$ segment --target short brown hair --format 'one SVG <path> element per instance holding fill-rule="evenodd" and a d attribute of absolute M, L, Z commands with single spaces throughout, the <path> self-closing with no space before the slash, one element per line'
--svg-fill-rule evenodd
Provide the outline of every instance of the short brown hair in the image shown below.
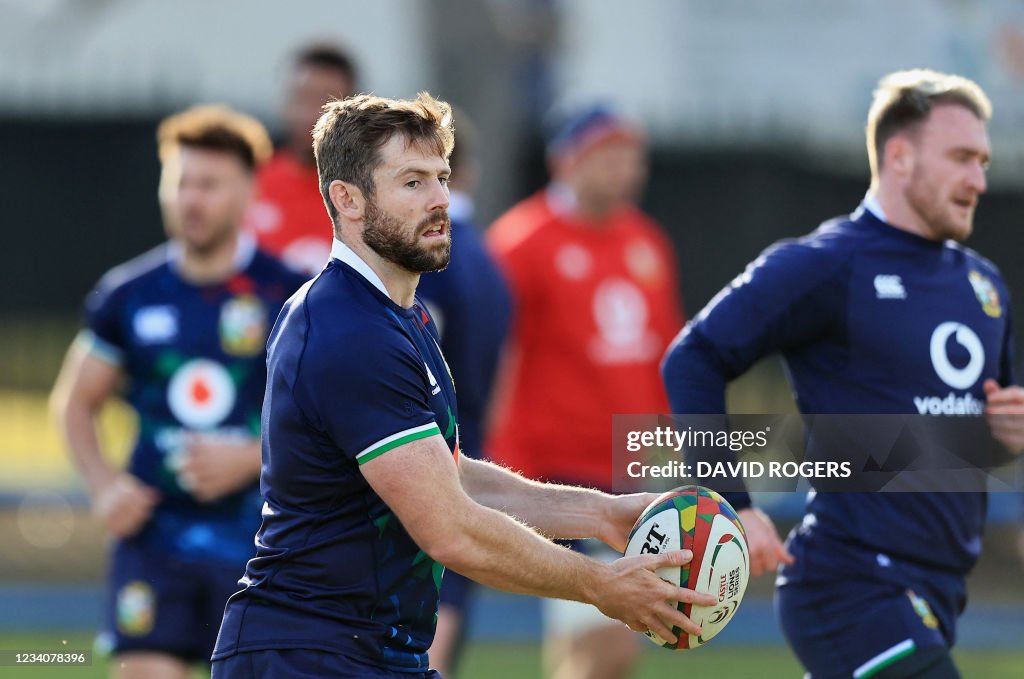
<path fill-rule="evenodd" d="M 965 77 L 943 73 L 928 69 L 914 69 L 891 73 L 880 80 L 868 114 L 866 129 L 866 140 L 872 176 L 877 178 L 884 154 L 885 143 L 898 133 L 915 127 L 926 120 L 933 108 L 940 105 L 954 105 L 964 107 L 985 123 L 990 119 L 992 111 L 991 103 L 981 87 Z"/>
<path fill-rule="evenodd" d="M 332 222 L 337 223 L 337 212 L 330 199 L 329 187 L 332 181 L 339 180 L 356 185 L 368 198 L 374 194 L 373 172 L 381 162 L 380 149 L 394 135 L 401 135 L 410 143 L 424 144 L 434 149 L 447 160 L 454 146 L 454 122 L 449 104 L 436 99 L 426 92 L 420 92 L 415 100 L 399 100 L 364 94 L 326 103 L 313 131 L 313 148 L 318 170 L 320 189 Z"/>
<path fill-rule="evenodd" d="M 448 159 L 449 164 L 454 174 L 461 171 L 464 165 L 468 165 L 476 158 L 478 143 L 479 133 L 475 125 L 462 109 L 453 106 L 452 111 L 453 117 L 458 117 L 459 125 L 456 135 L 457 144 L 454 145 Z"/>
<path fill-rule="evenodd" d="M 309 67 L 316 67 L 334 70 L 350 81 L 354 88 L 359 79 L 359 70 L 354 59 L 343 46 L 329 42 L 314 42 L 304 46 L 294 53 L 291 61 L 294 68 Z"/>
<path fill-rule="evenodd" d="M 159 125 L 157 131 L 158 150 L 161 161 L 166 162 L 169 157 L 181 147 L 192 147 L 226 152 L 236 155 L 250 172 L 269 158 L 273 150 L 271 140 L 264 126 L 254 118 L 222 105 L 198 105 L 165 118 Z"/>

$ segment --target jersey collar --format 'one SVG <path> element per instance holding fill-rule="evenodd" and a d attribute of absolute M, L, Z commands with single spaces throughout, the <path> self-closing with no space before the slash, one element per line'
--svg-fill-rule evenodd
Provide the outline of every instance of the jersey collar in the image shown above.
<path fill-rule="evenodd" d="M 454 190 L 450 192 L 448 212 L 451 221 L 468 222 L 472 221 L 474 214 L 474 208 L 472 200 L 469 195 L 463 192 Z"/>
<path fill-rule="evenodd" d="M 346 264 L 364 277 L 390 300 L 390 296 L 378 275 L 371 269 L 367 263 L 363 260 L 350 248 L 345 243 L 334 237 L 331 252 L 331 257 Z"/>
<path fill-rule="evenodd" d="M 555 214 L 563 216 L 572 214 L 576 211 L 578 204 L 577 196 L 570 186 L 560 182 L 551 182 L 545 190 L 545 197 L 550 210 Z"/>
<path fill-rule="evenodd" d="M 862 202 L 862 207 L 869 212 L 880 221 L 883 222 L 888 223 L 884 212 L 877 198 L 873 192 L 868 191 Z"/>

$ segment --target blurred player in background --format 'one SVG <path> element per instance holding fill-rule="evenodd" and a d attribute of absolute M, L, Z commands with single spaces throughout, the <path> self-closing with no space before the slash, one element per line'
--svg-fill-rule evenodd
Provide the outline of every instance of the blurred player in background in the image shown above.
<path fill-rule="evenodd" d="M 514 310 L 507 369 L 501 374 L 496 419 L 486 447 L 493 458 L 530 478 L 609 489 L 612 477 L 611 440 L 613 414 L 665 412 L 668 404 L 658 373 L 659 360 L 682 320 L 677 266 L 663 230 L 634 205 L 646 181 L 646 143 L 640 131 L 606 107 L 594 106 L 570 114 L 549 141 L 548 152 L 552 181 L 547 188 L 518 204 L 497 220 L 486 237 L 512 288 Z M 637 636 L 592 607 L 573 602 L 547 600 L 542 603 L 545 628 L 545 664 L 556 679 L 625 677 L 639 649 Z M 592 547 L 601 558 L 610 559 L 616 555 L 599 546 L 580 543 L 578 549 Z"/>
<path fill-rule="evenodd" d="M 323 202 L 319 189 L 311 136 L 313 127 L 321 113 L 321 107 L 331 99 L 342 99 L 354 93 L 359 78 L 354 59 L 340 46 L 324 43 L 313 43 L 302 48 L 295 54 L 289 68 L 282 114 L 285 131 L 285 142 L 258 172 L 256 199 L 246 216 L 246 229 L 254 234 L 260 247 L 278 256 L 295 269 L 313 274 L 321 270 L 330 256 L 331 242 L 329 225 L 325 221 Z"/>
<path fill-rule="evenodd" d="M 427 273 L 422 276 L 417 291 L 426 304 L 440 336 L 440 347 L 457 384 L 459 420 L 459 448 L 462 455 L 477 458 L 484 457 L 483 440 L 486 414 L 498 361 L 508 328 L 510 309 L 509 291 L 500 272 L 485 248 L 474 219 L 472 194 L 480 172 L 475 158 L 476 130 L 464 114 L 457 112 L 456 142 L 449 158 L 449 213 L 452 243 L 450 263 L 444 271 Z M 442 589 L 436 631 L 430 653 L 432 666 L 445 676 L 453 675 L 465 631 L 473 582 L 457 573 L 446 573 Z"/>
<path fill-rule="evenodd" d="M 675 413 L 724 413 L 726 384 L 768 353 L 783 353 L 801 413 L 918 414 L 915 400 L 932 396 L 982 405 L 996 438 L 1015 454 L 1024 447 L 1024 391 L 1013 383 L 1008 292 L 995 265 L 959 243 L 971 234 L 975 207 L 985 189 L 990 150 L 985 126 L 992 108 L 981 88 L 967 79 L 925 70 L 897 72 L 881 80 L 868 115 L 866 136 L 873 180 L 864 201 L 852 215 L 831 220 L 804 238 L 779 242 L 764 252 L 683 331 L 664 361 L 664 375 Z M 966 601 L 965 577 L 979 556 L 987 500 L 983 492 L 850 493 L 811 493 L 804 520 L 791 534 L 787 545 L 795 561 L 783 550 L 770 522 L 748 513 L 744 517 L 755 572 L 785 560 L 777 581 L 777 608 L 784 633 L 812 679 L 848 677 L 951 679 L 959 676 L 949 651 L 954 642 L 956 621 Z M 749 496 L 732 497 L 735 508 L 750 508 Z"/>
<path fill-rule="evenodd" d="M 681 551 L 625 558 L 606 566 L 548 541 L 536 531 L 559 537 L 599 537 L 621 550 L 635 519 L 654 494 L 612 496 L 592 490 L 534 483 L 492 464 L 459 455 L 458 411 L 452 379 L 438 345 L 437 328 L 415 295 L 421 274 L 445 268 L 450 257 L 448 159 L 453 141 L 450 107 L 423 93 L 414 102 L 363 95 L 331 103 L 315 127 L 314 142 L 322 192 L 336 230 L 331 259 L 325 269 L 288 302 L 270 338 L 263 435 L 264 466 L 261 480 L 266 502 L 255 557 L 248 562 L 242 590 L 229 599 L 214 656 L 213 677 L 437 677 L 428 660 L 445 566 L 501 590 L 588 601 L 637 630 L 651 629 L 672 639 L 671 626 L 698 630 L 671 602 L 715 600 L 668 584 L 652 571 L 693 556 Z"/>
<path fill-rule="evenodd" d="M 70 348 L 52 395 L 52 404 L 73 459 L 85 478 L 95 511 L 115 539 L 110 574 L 110 594 L 106 632 L 111 635 L 115 677 L 167 679 L 189 677 L 189 662 L 208 662 L 226 598 L 237 589 L 238 572 L 252 552 L 252 538 L 262 501 L 258 489 L 260 412 L 265 381 L 265 341 L 284 300 L 302 284 L 302 277 L 258 250 L 250 238 L 240 235 L 240 221 L 251 200 L 254 170 L 271 152 L 269 137 L 256 120 L 222 107 L 192 108 L 162 121 L 157 134 L 162 168 L 160 199 L 170 242 L 108 272 L 86 299 L 86 326 Z M 139 434 L 126 470 L 114 469 L 104 456 L 95 420 L 104 404 L 121 392 L 138 414 Z"/>

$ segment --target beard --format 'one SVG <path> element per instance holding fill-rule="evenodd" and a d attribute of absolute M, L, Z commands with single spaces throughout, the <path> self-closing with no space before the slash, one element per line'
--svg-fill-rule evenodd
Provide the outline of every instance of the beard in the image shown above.
<path fill-rule="evenodd" d="M 451 245 L 451 234 L 450 221 L 447 212 L 424 219 L 409 233 L 402 222 L 390 214 L 380 209 L 373 199 L 367 201 L 364 222 L 363 241 L 375 252 L 383 258 L 413 273 L 417 274 L 444 270 L 450 261 Z M 425 246 L 420 244 L 420 234 L 443 218 L 446 237 L 431 246 Z"/>
<path fill-rule="evenodd" d="M 165 224 L 168 235 L 181 243 L 189 251 L 200 256 L 207 256 L 216 251 L 236 237 L 242 217 L 241 213 L 228 215 L 218 219 L 212 219 L 204 215 L 195 213 L 184 215 L 167 211 L 165 215 Z"/>
<path fill-rule="evenodd" d="M 938 192 L 932 189 L 926 178 L 915 172 L 910 184 L 906 190 L 904 196 L 909 206 L 916 212 L 929 227 L 932 235 L 936 240 L 950 240 L 961 242 L 965 240 L 970 236 L 973 229 L 973 208 L 969 213 L 965 221 L 961 222 L 952 214 L 947 202 L 940 201 Z"/>

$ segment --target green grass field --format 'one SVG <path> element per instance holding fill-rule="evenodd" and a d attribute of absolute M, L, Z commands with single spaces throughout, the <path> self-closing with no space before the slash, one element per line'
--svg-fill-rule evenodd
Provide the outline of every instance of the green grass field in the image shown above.
<path fill-rule="evenodd" d="M 644 653 L 642 664 L 633 679 L 661 679 L 684 676 L 724 679 L 799 679 L 803 672 L 785 649 L 709 647 L 697 651 L 678 653 L 651 648 Z M 531 645 L 478 643 L 469 645 L 459 676 L 446 679 L 534 679 L 540 677 L 539 648 Z M 965 679 L 1020 679 L 1024 674 L 1024 650 L 1016 652 L 1002 651 L 985 652 L 975 651 L 957 653 L 957 659 Z M 31 634 L 0 636 L 0 649 L 43 650 L 83 650 L 91 647 L 91 637 L 78 633 L 70 636 Z M 0 678 L 99 679 L 108 676 L 105 661 L 94 659 L 92 666 L 70 668 L 48 667 L 0 667 Z M 197 671 L 197 678 L 205 675 Z"/>

